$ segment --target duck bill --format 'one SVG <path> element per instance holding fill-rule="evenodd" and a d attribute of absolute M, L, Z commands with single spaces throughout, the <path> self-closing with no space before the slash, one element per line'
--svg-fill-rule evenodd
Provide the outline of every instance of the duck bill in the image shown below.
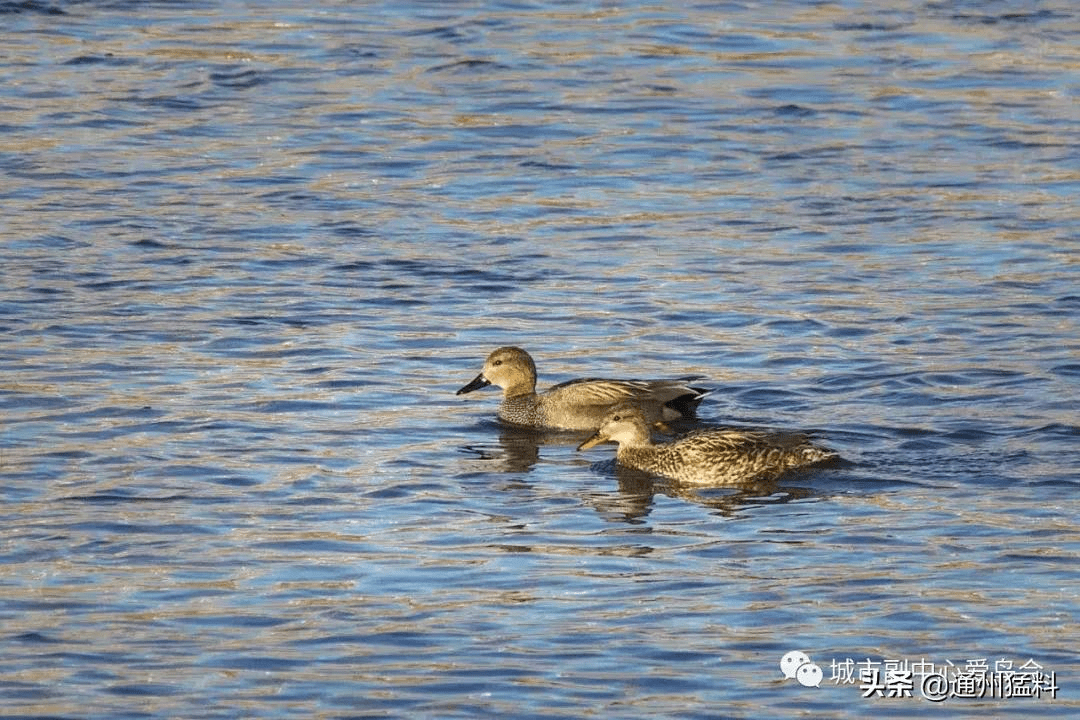
<path fill-rule="evenodd" d="M 608 440 L 598 431 L 578 446 L 577 450 L 580 451 L 586 450 L 602 443 Z"/>
<path fill-rule="evenodd" d="M 491 384 L 484 376 L 481 372 L 477 377 L 457 391 L 456 394 L 459 395 L 471 392 L 485 387 Z"/>

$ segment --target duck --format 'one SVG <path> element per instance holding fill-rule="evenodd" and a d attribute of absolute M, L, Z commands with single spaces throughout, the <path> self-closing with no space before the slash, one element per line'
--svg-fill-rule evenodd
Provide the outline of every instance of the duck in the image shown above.
<path fill-rule="evenodd" d="M 531 355 L 520 347 L 508 346 L 495 349 L 487 356 L 482 371 L 469 383 L 457 390 L 459 396 L 492 385 L 503 389 L 503 398 L 497 413 L 499 419 L 507 424 L 538 429 L 577 431 L 596 431 L 613 408 L 625 404 L 638 408 L 649 423 L 661 423 L 694 418 L 698 404 L 713 390 L 689 385 L 703 376 L 691 375 L 672 379 L 650 380 L 631 380 L 583 378 L 560 383 L 537 394 L 536 388 L 537 378 L 536 365 Z"/>
<path fill-rule="evenodd" d="M 648 419 L 638 408 L 626 404 L 614 409 L 605 416 L 596 432 L 577 447 L 580 452 L 609 441 L 618 443 L 616 462 L 621 465 L 689 485 L 736 485 L 771 481 L 788 471 L 838 461 L 840 456 L 833 450 L 814 444 L 806 434 L 749 429 L 718 428 L 698 429 L 666 442 L 653 442 Z"/>

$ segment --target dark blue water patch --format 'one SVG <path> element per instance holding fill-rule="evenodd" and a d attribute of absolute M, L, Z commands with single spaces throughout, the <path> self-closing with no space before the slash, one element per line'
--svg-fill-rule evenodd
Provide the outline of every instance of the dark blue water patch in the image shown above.
<path fill-rule="evenodd" d="M 1001 24 L 1018 25 L 1031 24 L 1066 19 L 1071 16 L 1046 9 L 1033 12 L 1008 12 L 997 14 L 993 14 L 970 12 L 954 12 L 947 17 L 952 20 L 962 24 L 971 25 L 997 25 Z M 931 3 L 926 6 L 928 10 L 948 10 L 953 3 L 944 2 L 942 3 Z"/>
<path fill-rule="evenodd" d="M 112 129 L 120 129 L 138 127 L 144 125 L 142 121 L 129 120 L 124 118 L 94 115 L 89 117 L 81 116 L 73 116 L 73 121 L 66 123 L 56 123 L 56 127 L 69 128 Z M 131 178 L 135 173 L 128 171 L 118 171 L 112 172 L 98 171 L 99 178 Z M 89 207 L 96 207 L 105 208 L 114 206 L 105 203 L 98 205 L 89 205 Z M 107 194 L 112 195 L 114 191 L 108 189 Z M 133 183 L 130 187 L 134 187 L 138 184 Z M 139 173 L 145 172 L 140 169 Z"/>
<path fill-rule="evenodd" d="M 172 685 L 161 683 L 145 683 L 143 684 L 130 684 L 106 685 L 103 689 L 105 693 L 129 697 L 163 697 L 182 694 L 189 692 L 189 687 L 181 685 Z M 153 714 L 147 713 L 148 718 Z"/>
<path fill-rule="evenodd" d="M 996 443 L 1001 441 L 1002 433 L 996 432 L 983 427 L 971 426 L 965 427 L 942 434 L 943 438 L 959 443 L 970 445 L 981 445 L 989 443 Z"/>
<path fill-rule="evenodd" d="M 128 246 L 136 248 L 150 250 L 177 250 L 180 246 L 161 239 L 146 237 L 130 242 Z M 193 262 L 192 258 L 178 257 L 174 257 L 167 260 L 170 264 L 178 265 L 189 264 Z M 134 227 L 130 224 L 123 225 L 131 230 Z"/>
<path fill-rule="evenodd" d="M 1026 378 L 1025 373 L 993 368 L 977 368 L 961 370 L 954 372 L 927 372 L 912 374 L 908 379 L 911 383 L 931 387 L 937 386 L 942 387 L 979 385 L 990 387 L 1002 384 L 1012 384 L 1018 379 Z"/>
<path fill-rule="evenodd" d="M 68 641 L 49 636 L 40 632 L 33 631 L 23 633 L 8 637 L 7 641 L 37 645 L 63 644 Z"/>
<path fill-rule="evenodd" d="M 217 86 L 232 89 L 245 89 L 269 82 L 268 74 L 246 67 L 215 71 L 211 72 L 209 76 L 210 81 Z"/>
<path fill-rule="evenodd" d="M 384 632 L 374 632 L 364 635 L 363 640 L 364 644 L 379 645 L 385 645 L 393 647 L 412 648 L 426 648 L 438 644 L 439 640 L 431 637 L 426 633 L 421 631 L 386 631 Z"/>
<path fill-rule="evenodd" d="M 307 176 L 278 173 L 272 175 L 260 174 L 256 176 L 239 176 L 226 179 L 226 184 L 245 187 L 249 186 L 259 188 L 270 186 L 305 186 L 310 180 Z M 294 201 L 297 206 L 301 206 L 307 209 L 310 204 L 322 201 L 322 196 L 311 192 L 277 188 L 258 194 L 257 199 L 269 201 L 282 199 Z M 246 228 L 245 232 L 265 238 L 277 236 L 283 225 L 273 225 L 260 228 Z M 293 240 L 295 236 L 289 235 L 288 239 Z"/>
<path fill-rule="evenodd" d="M 378 232 L 373 228 L 361 225 L 351 222 L 335 222 L 333 223 L 325 223 L 318 226 L 319 228 L 328 230 L 336 236 L 351 239 L 367 239 L 377 236 Z M 331 269 L 345 269 L 345 266 L 338 266 Z"/>
<path fill-rule="evenodd" d="M 378 282 L 381 289 L 411 289 L 415 287 L 413 278 L 453 280 L 455 285 L 481 282 L 499 286 L 519 287 L 527 283 L 549 280 L 553 277 L 552 273 L 531 272 L 525 269 L 534 261 L 538 264 L 543 260 L 543 256 L 532 255 L 528 257 L 516 256 L 514 261 L 507 263 L 507 269 L 485 267 L 441 261 L 399 258 L 376 261 L 355 261 L 335 266 L 330 269 L 343 275 L 361 274 L 364 282 Z"/>
<path fill-rule="evenodd" d="M 233 337 L 217 339 L 207 344 L 205 348 L 213 354 L 231 358 L 250 359 L 271 359 L 306 358 L 311 359 L 324 358 L 334 358 L 339 359 L 347 356 L 344 350 L 338 348 L 314 347 L 281 347 L 277 337 L 255 338 L 241 338 Z M 272 349 L 251 349 L 260 346 L 272 346 Z M 304 323 L 297 327 L 308 327 Z"/>
<path fill-rule="evenodd" d="M 157 410 L 150 406 L 127 407 L 123 406 L 102 406 L 54 417 L 54 419 L 68 422 L 89 419 L 105 419 L 128 418 L 146 419 L 159 417 L 163 415 L 163 411 Z M 121 374 L 131 372 L 132 368 L 122 366 L 108 367 L 97 367 L 87 366 L 85 370 L 108 372 L 117 372 Z M 103 363 L 102 365 L 110 366 L 114 363 Z"/>
<path fill-rule="evenodd" d="M 162 535 L 175 536 L 212 535 L 217 533 L 201 526 L 188 523 L 165 523 L 149 525 L 144 524 L 102 521 L 69 523 L 63 525 L 62 529 L 66 531 L 84 531 L 88 533 L 102 533 L 115 536 L 138 535 Z M 85 551 L 93 553 L 106 551 L 106 546 L 112 546 L 114 543 L 103 541 L 92 541 L 75 547 L 74 550 Z"/>
<path fill-rule="evenodd" d="M 53 3 L 43 2 L 36 0 L 25 0 L 21 2 L 0 2 L 0 15 L 7 14 L 38 14 L 58 16 L 67 14 L 65 10 Z"/>
<path fill-rule="evenodd" d="M 168 435 L 189 432 L 201 432 L 204 428 L 188 421 L 169 420 L 155 422 L 137 423 L 114 429 L 108 436 L 112 437 L 140 433 L 150 433 L 164 435 Z M 129 462 L 131 458 L 123 457 L 100 457 L 91 463 L 104 465 Z"/>
<path fill-rule="evenodd" d="M 866 21 L 860 22 L 838 22 L 833 24 L 833 29 L 843 32 L 887 33 L 893 33 L 910 26 L 910 23 L 904 22 L 886 22 L 878 21 L 874 22 Z"/>
<path fill-rule="evenodd" d="M 430 484 L 422 483 L 401 483 L 399 484 L 381 487 L 375 490 L 364 493 L 362 497 L 377 499 L 398 499 L 406 497 L 421 495 L 426 492 L 434 490 L 441 490 L 443 489 Z"/>
<path fill-rule="evenodd" d="M 94 601 L 62 600 L 58 601 L 50 600 L 31 599 L 25 600 L 13 597 L 6 597 L 0 605 L 3 611 L 38 612 L 73 612 L 98 611 L 102 608 L 100 599 Z"/>
<path fill-rule="evenodd" d="M 249 487 L 258 485 L 262 482 L 255 478 L 238 474 L 212 466 L 175 464 L 163 463 L 153 468 L 156 477 L 163 478 L 188 478 L 220 485 L 235 487 Z"/>
<path fill-rule="evenodd" d="M 891 428 L 892 437 L 916 439 L 925 439 L 935 437 L 939 434 L 938 431 L 926 427 L 904 426 L 895 426 Z"/>
<path fill-rule="evenodd" d="M 296 315 L 291 316 L 281 315 L 268 316 L 264 315 L 244 315 L 227 318 L 227 321 L 238 325 L 254 326 L 263 325 L 271 325 L 282 326 L 297 329 L 305 329 L 323 324 L 314 312 L 310 314 Z M 313 348 L 305 348 L 298 351 L 290 351 L 298 354 L 305 354 Z M 276 342 L 276 339 L 272 339 L 268 342 Z"/>
<path fill-rule="evenodd" d="M 1070 440 L 1080 437 L 1080 426 L 1060 423 L 1052 423 L 1025 431 L 1028 435 L 1041 436 L 1058 437 Z"/>
<path fill-rule="evenodd" d="M 42 410 L 56 410 L 78 406 L 80 400 L 68 396 L 46 395 L 31 395 L 19 392 L 0 393 L 0 409 L 19 411 L 24 416 L 21 420 L 18 416 L 9 416 L 4 420 L 5 424 L 25 421 L 36 422 L 45 422 L 64 417 L 61 415 L 28 418 L 26 416 L 27 411 Z"/>
<path fill-rule="evenodd" d="M 807 401 L 803 394 L 795 391 L 781 388 L 763 387 L 757 387 L 732 391 L 729 396 L 734 398 L 736 404 L 759 408 L 790 407 L 800 407 L 805 405 Z"/>
<path fill-rule="evenodd" d="M 296 553 L 302 555 L 329 553 L 340 554 L 354 554 L 368 548 L 359 538 L 356 542 L 349 542 L 322 540 L 290 540 L 257 542 L 249 546 L 253 548 L 262 548 L 289 553 Z"/>
<path fill-rule="evenodd" d="M 118 56 L 112 53 L 106 52 L 106 53 L 90 55 L 79 55 L 64 61 L 62 65 L 71 65 L 76 66 L 93 65 L 127 66 L 136 64 L 137 60 L 123 56 Z"/>
<path fill-rule="evenodd" d="M 284 504 L 289 506 L 318 508 L 323 507 L 337 507 L 341 505 L 342 501 L 340 497 L 332 497 L 308 495 L 301 498 L 292 498 L 287 500 Z M 296 482 L 293 487 L 312 487 L 313 483 L 308 483 Z M 325 519 L 325 514 L 318 517 Z M 311 462 L 308 458 L 307 462 Z"/>
<path fill-rule="evenodd" d="M 280 318 L 276 316 L 262 315 L 240 315 L 227 318 L 223 321 L 233 324 L 244 326 L 275 325 L 279 323 Z M 211 341 L 210 346 L 217 348 L 228 348 L 238 346 L 242 347 L 254 343 L 263 344 L 271 341 L 266 339 L 255 340 L 246 337 L 242 338 L 233 338 L 222 338 L 217 340 Z"/>
<path fill-rule="evenodd" d="M 155 424 L 134 423 L 136 424 L 104 428 L 94 426 L 84 430 L 69 430 L 59 434 L 66 439 L 83 439 L 106 440 L 143 432 L 155 430 L 160 433 L 183 431 L 187 424 L 179 424 L 171 428 L 167 425 L 155 428 Z M 95 420 L 99 419 L 93 411 L 87 411 L 51 416 L 47 418 L 35 418 L 29 421 L 34 423 L 48 421 L 69 423 L 75 421 Z"/>
<path fill-rule="evenodd" d="M 113 98 L 114 102 L 130 103 L 147 107 L 156 110 L 191 112 L 203 111 L 215 105 L 198 99 L 176 95 L 145 95 L 131 94 L 125 96 Z M 219 128 L 215 130 L 215 136 L 222 134 Z"/>
<path fill-rule="evenodd" d="M 409 29 L 402 32 L 402 36 L 407 37 L 431 37 L 456 43 L 468 40 L 472 40 L 475 36 L 471 33 L 462 32 L 463 25 L 458 26 L 450 25 L 436 25 L 438 26 L 416 29 Z"/>
<path fill-rule="evenodd" d="M 337 634 L 327 634 L 314 637 L 304 637 L 291 641 L 290 645 L 296 647 L 317 647 L 329 645 L 352 646 L 361 646 L 366 642 L 368 635 L 365 633 L 341 633 Z M 352 618 L 334 618 L 348 620 Z"/>
<path fill-rule="evenodd" d="M 269 400 L 235 406 L 239 409 L 265 414 L 292 413 L 303 413 L 338 410 L 339 405 L 335 403 L 303 400 Z"/>
<path fill-rule="evenodd" d="M 817 111 L 807 107 L 794 104 L 788 104 L 777 107 L 772 112 L 779 117 L 791 117 L 802 118 L 813 117 L 817 115 Z"/>
<path fill-rule="evenodd" d="M 194 497 L 184 494 L 178 494 L 163 496 L 147 496 L 140 494 L 145 491 L 140 489 L 131 491 L 115 490 L 109 492 L 97 493 L 86 495 L 70 495 L 57 498 L 57 502 L 69 501 L 74 502 L 83 502 L 93 504 L 108 504 L 145 503 L 190 502 Z M 213 534 L 213 532 L 201 527 L 198 531 L 199 534 Z"/>
<path fill-rule="evenodd" d="M 907 452 L 922 454 L 934 452 L 940 452 L 950 447 L 950 443 L 942 439 L 934 437 L 920 437 L 903 441 L 898 445 L 898 449 Z"/>
<path fill-rule="evenodd" d="M 358 379 L 351 379 L 347 380 L 326 380 L 315 382 L 310 386 L 314 388 L 330 390 L 359 390 L 380 384 L 370 380 Z"/>
<path fill-rule="evenodd" d="M 322 264 L 325 259 L 321 255 L 309 252 L 297 253 L 271 258 L 254 257 L 243 262 L 240 267 L 257 271 L 264 271 L 278 272 L 298 268 L 314 267 Z"/>
<path fill-rule="evenodd" d="M 1007 552 L 997 555 L 994 559 L 994 564 L 1001 563 L 1006 567 L 1014 563 L 1018 563 L 1029 567 L 1034 564 L 1048 563 L 1052 565 L 1056 575 L 1064 582 L 1066 577 L 1073 574 L 1068 569 L 1074 570 L 1080 566 L 1080 559 L 1074 552 L 1066 551 L 1053 552 L 1048 549 L 1040 552 Z"/>
<path fill-rule="evenodd" d="M 579 166 L 531 159 L 518 162 L 518 166 L 527 169 L 535 169 L 557 171 L 564 172 L 577 170 Z"/>
<path fill-rule="evenodd" d="M 14 681 L 0 681 L 0 696 L 9 699 L 10 707 L 6 709 L 4 717 L 8 720 L 80 720 L 80 715 L 64 715 L 20 714 L 15 712 L 15 701 L 23 700 L 36 701 L 36 707 L 40 707 L 44 704 L 57 701 L 64 694 L 58 686 Z M 72 677 L 65 677 L 65 690 L 71 685 Z M 85 720 L 89 715 L 82 715 L 81 720 Z"/>
<path fill-rule="evenodd" d="M 1029 150 L 1039 148 L 1062 147 L 1066 147 L 1064 143 L 1051 143 L 1043 141 L 1037 142 L 1017 140 L 1015 139 L 1007 138 L 1005 139 L 988 139 L 984 141 L 985 146 L 1006 150 Z M 1054 225 L 1048 221 L 1044 227 L 1049 227 Z"/>
<path fill-rule="evenodd" d="M 187 12 L 194 12 L 200 10 L 212 10 L 218 7 L 215 3 L 204 0 L 73 0 L 68 5 L 77 6 L 85 6 L 95 9 L 102 9 L 114 11 L 135 11 L 162 10 L 170 12 L 175 11 L 181 7 Z"/>
<path fill-rule="evenodd" d="M 283 672 L 295 670 L 309 661 L 279 657 L 248 655 L 229 655 L 215 657 L 199 662 L 200 666 L 267 672 Z"/>
<path fill-rule="evenodd" d="M 481 74 L 486 74 L 493 71 L 512 70 L 510 66 L 495 61 L 480 59 L 463 59 L 430 67 L 424 72 L 431 73 L 443 73 L 457 75 L 476 73 Z"/>
<path fill-rule="evenodd" d="M 98 280 L 91 282 L 85 282 L 79 283 L 79 287 L 87 290 L 96 291 L 108 291 L 118 289 L 152 291 L 160 286 L 155 282 L 139 281 L 125 278 L 119 279 Z"/>
<path fill-rule="evenodd" d="M 388 48 L 384 46 L 376 47 L 369 43 L 346 43 L 329 50 L 327 54 L 333 57 L 340 55 L 350 60 L 375 60 L 385 56 Z M 347 67 L 336 67 L 335 72 L 345 75 L 362 74 L 365 70 L 369 73 L 384 73 L 382 69 L 373 64 L 359 68 L 351 65 Z"/>
<path fill-rule="evenodd" d="M 1075 494 L 1080 488 L 1080 479 L 1077 479 L 1072 472 L 1068 472 L 1060 477 L 1042 478 L 1029 479 L 1027 483 L 1033 487 L 1053 489 L 1061 491 L 1061 501 L 1072 502 L 1075 498 Z"/>
<path fill-rule="evenodd" d="M 261 628 L 276 627 L 292 623 L 292 619 L 263 615 L 259 615 L 244 613 L 231 613 L 219 615 L 199 615 L 192 617 L 176 617 L 170 621 L 180 624 L 200 627 L 219 628 L 240 627 Z M 183 599 L 183 597 L 174 598 L 159 597 L 161 601 Z M 198 593 L 200 597 L 205 595 L 201 588 Z M 228 593 L 214 593 L 223 595 Z"/>
<path fill-rule="evenodd" d="M 37 249 L 48 249 L 60 251 L 74 251 L 83 248 L 92 247 L 92 243 L 86 240 L 79 240 L 65 235 L 55 234 L 36 235 L 27 242 L 27 247 Z M 66 276 L 71 267 L 65 263 L 52 266 L 56 270 Z"/>
<path fill-rule="evenodd" d="M 863 326 L 834 326 L 829 328 L 824 334 L 830 337 L 839 338 L 859 338 L 878 334 L 881 332 L 880 328 L 868 324 Z"/>
<path fill-rule="evenodd" d="M 1074 363 L 1066 363 L 1068 364 L 1058 365 L 1050 368 L 1050 372 L 1062 376 L 1074 378 L 1080 378 L 1080 364 Z"/>

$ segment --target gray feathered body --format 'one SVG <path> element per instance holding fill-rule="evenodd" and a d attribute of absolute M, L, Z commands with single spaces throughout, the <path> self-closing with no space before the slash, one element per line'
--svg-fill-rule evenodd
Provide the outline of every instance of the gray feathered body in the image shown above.
<path fill-rule="evenodd" d="M 459 395 L 493 384 L 503 389 L 503 399 L 497 416 L 505 422 L 526 427 L 568 430 L 595 430 L 609 411 L 623 403 L 628 403 L 641 409 L 648 422 L 654 423 L 672 420 L 692 418 L 699 403 L 711 391 L 688 384 L 700 376 L 688 376 L 672 379 L 654 380 L 580 379 L 558 384 L 540 393 L 536 392 L 536 366 L 530 355 L 519 347 L 500 347 L 490 353 L 480 374 L 471 382 L 457 391 Z"/>
<path fill-rule="evenodd" d="M 528 427 L 544 427 L 571 430 L 595 430 L 605 415 L 614 407 L 628 402 L 641 409 L 650 423 L 660 422 L 692 417 L 697 406 L 710 391 L 688 385 L 698 377 L 685 377 L 676 379 L 654 380 L 623 380 L 590 378 L 573 380 L 556 385 L 539 394 L 534 391 L 505 397 L 498 410 L 498 417 L 505 422 Z"/>

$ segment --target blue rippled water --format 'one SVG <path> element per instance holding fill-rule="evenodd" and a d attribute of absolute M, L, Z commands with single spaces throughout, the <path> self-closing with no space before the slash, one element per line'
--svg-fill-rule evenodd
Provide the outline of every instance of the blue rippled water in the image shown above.
<path fill-rule="evenodd" d="M 6 717 L 521 717 L 1066 717 L 1079 711 L 1078 381 L 1080 377 L 1079 13 L 1067 2 L 1025 3 L 589 5 L 517 4 L 1 2 L 0 213 L 0 707 Z M 455 397 L 496 345 L 521 344 L 536 356 L 542 385 L 580 376 L 704 375 L 716 391 L 700 408 L 703 421 L 815 431 L 846 464 L 787 477 L 767 489 L 683 488 L 614 466 L 611 445 L 576 453 L 578 435 L 529 433 L 496 424 L 494 389 Z M 822 673 L 784 677 L 781 659 L 801 651 Z"/>

